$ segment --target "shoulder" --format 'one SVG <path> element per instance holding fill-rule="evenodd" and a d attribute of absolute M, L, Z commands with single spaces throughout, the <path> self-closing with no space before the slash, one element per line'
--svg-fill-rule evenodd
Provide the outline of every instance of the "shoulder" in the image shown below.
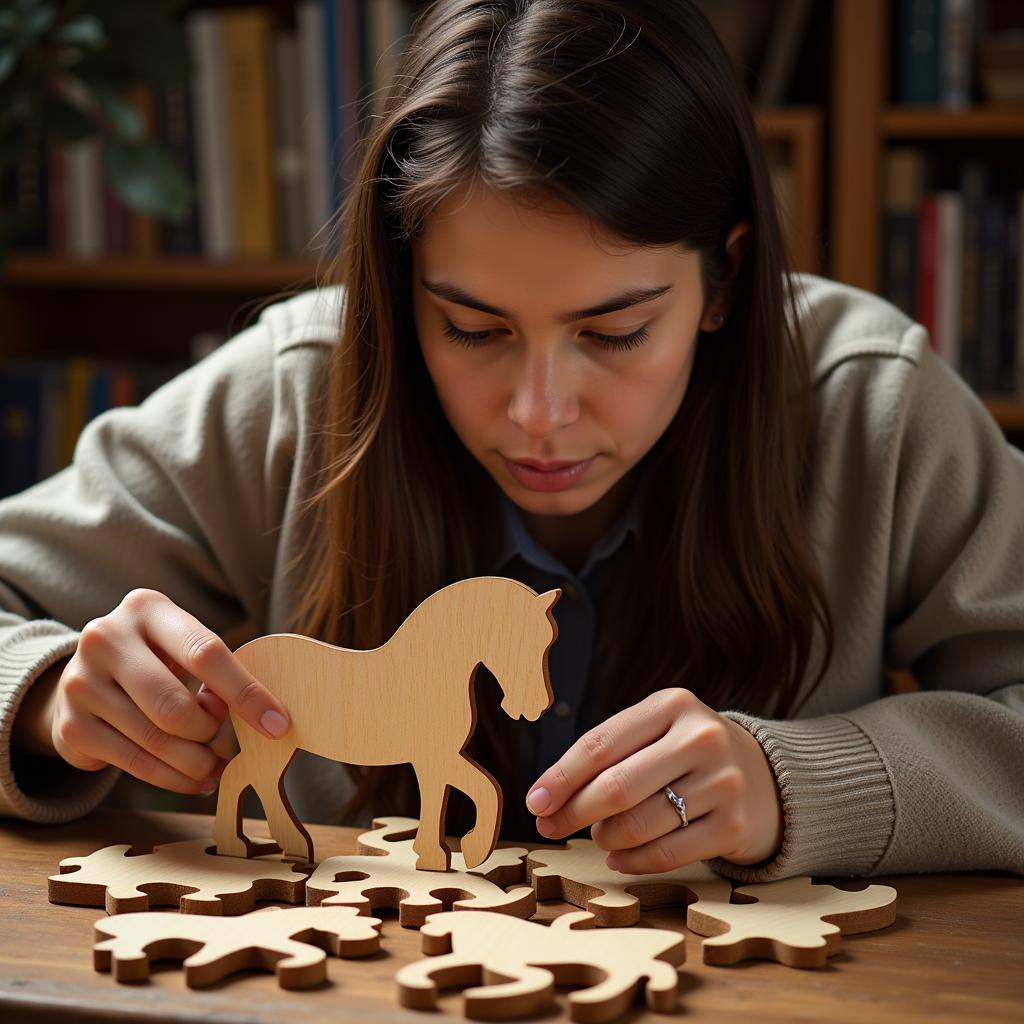
<path fill-rule="evenodd" d="M 345 296 L 345 286 L 338 283 L 304 291 L 280 300 L 266 307 L 259 316 L 258 323 L 267 333 L 275 355 L 279 355 L 308 347 L 325 352 L 335 344 L 339 336 Z"/>
<path fill-rule="evenodd" d="M 807 348 L 813 382 L 817 386 L 843 364 L 854 361 L 876 370 L 902 372 L 921 364 L 927 356 L 929 345 L 926 329 L 889 301 L 870 292 L 817 275 L 798 273 L 791 276 L 798 318 Z"/>

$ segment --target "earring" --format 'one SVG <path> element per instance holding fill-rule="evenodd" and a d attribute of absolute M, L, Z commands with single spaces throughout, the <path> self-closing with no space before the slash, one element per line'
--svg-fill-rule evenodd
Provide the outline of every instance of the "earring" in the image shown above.
<path fill-rule="evenodd" d="M 714 314 L 712 318 L 713 323 L 717 326 L 721 325 L 723 321 L 723 316 L 719 314 Z"/>

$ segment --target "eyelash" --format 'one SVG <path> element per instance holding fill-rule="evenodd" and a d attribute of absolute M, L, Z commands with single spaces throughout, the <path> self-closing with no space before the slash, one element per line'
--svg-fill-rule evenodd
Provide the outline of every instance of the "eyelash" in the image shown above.
<path fill-rule="evenodd" d="M 591 332 L 593 336 L 606 348 L 617 350 L 626 350 L 640 346 L 647 340 L 648 336 L 647 325 L 625 335 L 607 335 Z M 466 332 L 459 329 L 446 319 L 443 332 L 456 343 L 468 348 L 481 347 L 487 340 L 492 331 Z"/>

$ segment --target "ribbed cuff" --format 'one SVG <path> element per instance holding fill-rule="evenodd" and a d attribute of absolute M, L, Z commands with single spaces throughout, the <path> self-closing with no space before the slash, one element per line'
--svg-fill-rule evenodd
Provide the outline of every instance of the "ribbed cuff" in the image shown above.
<path fill-rule="evenodd" d="M 870 738 L 854 723 L 838 714 L 798 721 L 762 720 L 740 712 L 728 711 L 723 714 L 748 730 L 760 742 L 775 774 L 783 805 L 785 838 L 778 854 L 767 862 L 742 866 L 718 857 L 704 862 L 719 874 L 746 883 L 763 883 L 800 875 L 869 877 L 887 849 L 895 828 L 895 805 L 892 785 L 885 764 Z"/>
<path fill-rule="evenodd" d="M 79 634 L 52 620 L 33 620 L 7 633 L 0 649 L 0 817 L 17 817 L 41 823 L 62 823 L 79 818 L 98 806 L 113 786 L 119 774 L 118 768 L 109 767 L 96 772 L 81 771 L 56 758 L 47 759 L 45 778 L 23 789 L 16 776 L 15 761 L 20 761 L 22 766 L 37 765 L 42 759 L 16 753 L 11 746 L 14 719 L 30 686 L 47 668 L 76 650 Z"/>

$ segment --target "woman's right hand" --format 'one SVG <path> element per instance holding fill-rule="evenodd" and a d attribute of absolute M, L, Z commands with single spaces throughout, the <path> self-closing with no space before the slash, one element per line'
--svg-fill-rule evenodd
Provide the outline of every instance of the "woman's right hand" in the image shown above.
<path fill-rule="evenodd" d="M 159 591 L 138 589 L 129 592 L 114 610 L 85 624 L 76 651 L 67 662 L 51 692 L 39 703 L 34 722 L 22 722 L 22 730 L 48 738 L 55 753 L 75 767 L 92 772 L 112 764 L 153 785 L 188 794 L 211 793 L 226 762 L 211 745 L 229 708 L 266 737 L 282 736 L 289 726 L 287 712 L 274 695 L 248 672 L 219 637 Z M 195 696 L 184 683 L 191 674 L 204 685 Z"/>

